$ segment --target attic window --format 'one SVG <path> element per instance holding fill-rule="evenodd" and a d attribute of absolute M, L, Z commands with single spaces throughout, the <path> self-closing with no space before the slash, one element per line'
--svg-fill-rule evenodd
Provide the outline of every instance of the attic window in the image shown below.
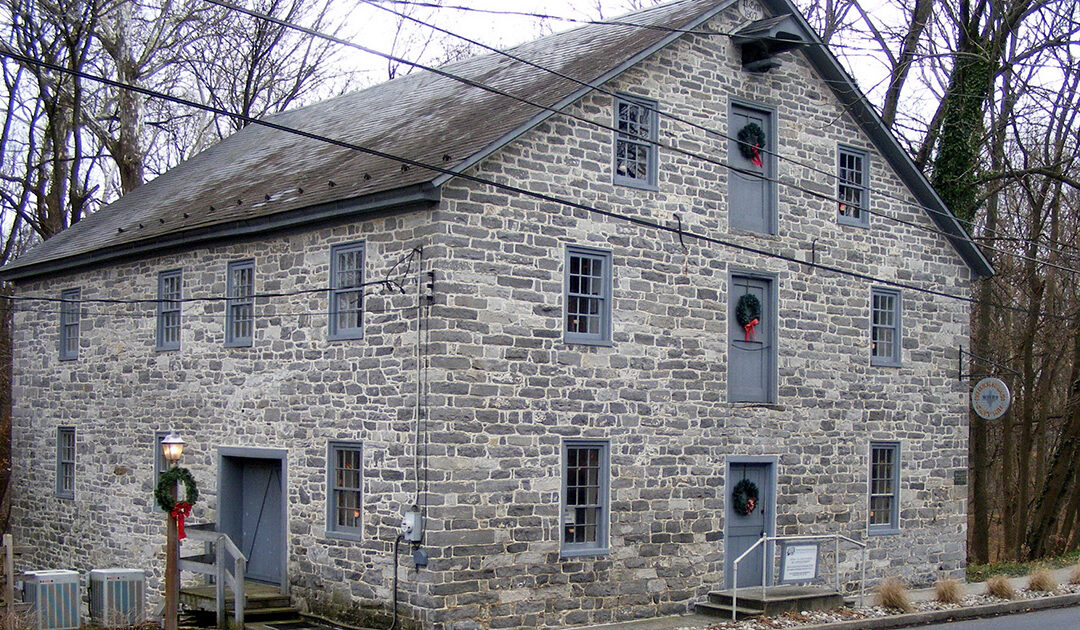
<path fill-rule="evenodd" d="M 781 66 L 780 61 L 774 58 L 778 54 L 804 46 L 806 42 L 800 34 L 802 29 L 790 13 L 751 22 L 739 30 L 732 37 L 733 43 L 740 48 L 742 56 L 742 68 L 751 72 L 762 73 Z"/>

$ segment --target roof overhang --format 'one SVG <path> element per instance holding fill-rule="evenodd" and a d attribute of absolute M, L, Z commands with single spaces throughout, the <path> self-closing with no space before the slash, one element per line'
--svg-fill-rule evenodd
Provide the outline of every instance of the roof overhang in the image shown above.
<path fill-rule="evenodd" d="M 755 21 L 741 28 L 732 35 L 732 41 L 741 51 L 743 69 L 752 72 L 765 72 L 780 66 L 781 62 L 774 57 L 781 53 L 802 47 L 807 43 L 801 32 L 802 30 L 790 13 L 780 15 Z"/>
<path fill-rule="evenodd" d="M 8 281 L 23 281 L 46 275 L 52 275 L 84 270 L 90 267 L 198 246 L 245 240 L 263 236 L 270 233 L 308 227 L 322 223 L 336 223 L 361 216 L 399 211 L 409 211 L 429 208 L 441 200 L 441 190 L 425 183 L 358 198 L 346 199 L 281 213 L 184 231 L 64 258 L 50 260 L 22 266 L 0 268 L 0 279 Z"/>

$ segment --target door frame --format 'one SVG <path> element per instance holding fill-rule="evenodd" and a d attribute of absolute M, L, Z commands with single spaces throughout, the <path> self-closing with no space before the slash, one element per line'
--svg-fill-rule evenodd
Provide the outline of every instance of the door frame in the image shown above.
<path fill-rule="evenodd" d="M 280 521 L 282 526 L 279 565 L 280 587 L 281 593 L 287 595 L 289 583 L 287 574 L 288 544 L 289 525 L 288 520 L 288 476 L 287 449 L 236 447 L 218 447 L 217 485 L 218 497 L 217 516 L 218 530 L 222 531 L 223 515 L 229 506 L 235 508 L 238 502 L 233 501 L 223 501 L 223 483 L 228 459 L 251 459 L 277 462 L 280 470 L 280 486 L 281 506 Z M 238 546 L 240 541 L 234 541 Z"/>
<path fill-rule="evenodd" d="M 780 279 L 778 273 L 734 266 L 729 268 L 727 276 L 727 316 L 733 319 L 737 303 L 735 279 L 741 277 L 768 282 L 768 307 L 771 318 L 771 324 L 765 341 L 768 345 L 769 358 L 770 362 L 767 389 L 767 402 L 732 402 L 730 370 L 732 340 L 730 326 L 725 330 L 728 337 L 725 348 L 728 364 L 727 387 L 727 399 L 729 404 L 748 405 L 779 405 L 778 387 L 779 347 L 779 289 Z M 737 463 L 754 463 L 751 458 L 745 458 L 745 462 L 741 461 Z M 775 457 L 771 461 L 775 463 Z"/>
<path fill-rule="evenodd" d="M 730 519 L 726 518 L 733 488 L 731 469 L 733 464 L 765 464 L 767 468 L 765 476 L 769 485 L 767 496 L 771 497 L 768 506 L 765 525 L 767 534 L 775 537 L 776 526 L 777 482 L 778 456 L 728 456 L 724 464 L 724 538 L 725 542 L 724 557 L 724 584 L 726 589 L 733 588 L 733 571 L 732 566 L 735 558 L 729 552 L 728 546 Z M 766 585 L 772 585 L 774 564 L 775 559 L 772 552 L 775 547 L 775 543 L 767 543 L 765 552 L 768 558 L 766 580 Z"/>
<path fill-rule="evenodd" d="M 730 128 L 734 113 L 736 109 L 753 111 L 764 115 L 768 118 L 770 128 L 767 132 L 764 163 L 768 165 L 765 169 L 767 176 L 775 179 L 779 173 L 777 156 L 778 150 L 778 109 L 774 106 L 755 101 L 737 97 L 729 97 L 727 117 L 729 124 L 729 148 L 739 130 Z M 778 217 L 779 199 L 778 186 L 775 181 L 767 181 L 766 209 L 768 226 L 765 234 L 776 236 L 779 232 L 779 221 Z M 728 231 L 731 232 L 731 210 L 729 201 L 728 214 Z M 730 170 L 728 189 L 730 191 Z"/>

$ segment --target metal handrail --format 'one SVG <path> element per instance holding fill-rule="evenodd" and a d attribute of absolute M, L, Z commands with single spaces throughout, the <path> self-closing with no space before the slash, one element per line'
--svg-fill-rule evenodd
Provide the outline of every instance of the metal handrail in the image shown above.
<path fill-rule="evenodd" d="M 859 607 L 864 605 L 866 544 L 841 534 L 801 535 L 791 536 L 769 536 L 764 534 L 733 561 L 732 619 L 736 620 L 736 613 L 738 594 L 738 565 L 755 549 L 762 544 L 766 545 L 762 555 L 762 581 L 761 588 L 762 600 L 765 596 L 766 583 L 768 578 L 768 556 L 767 545 L 770 541 L 791 540 L 813 540 L 832 539 L 834 543 L 834 580 L 836 591 L 840 593 L 839 562 L 839 546 L 841 540 L 848 542 L 860 549 L 860 568 Z"/>

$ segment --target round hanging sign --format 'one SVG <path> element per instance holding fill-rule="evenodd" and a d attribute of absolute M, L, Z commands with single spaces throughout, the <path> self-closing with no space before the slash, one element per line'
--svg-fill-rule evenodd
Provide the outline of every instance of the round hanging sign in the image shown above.
<path fill-rule="evenodd" d="M 1011 401 L 1011 394 L 1006 384 L 998 378 L 986 377 L 977 382 L 972 391 L 971 398 L 974 411 L 982 418 L 988 420 L 994 420 L 1000 418 L 1009 408 Z"/>

